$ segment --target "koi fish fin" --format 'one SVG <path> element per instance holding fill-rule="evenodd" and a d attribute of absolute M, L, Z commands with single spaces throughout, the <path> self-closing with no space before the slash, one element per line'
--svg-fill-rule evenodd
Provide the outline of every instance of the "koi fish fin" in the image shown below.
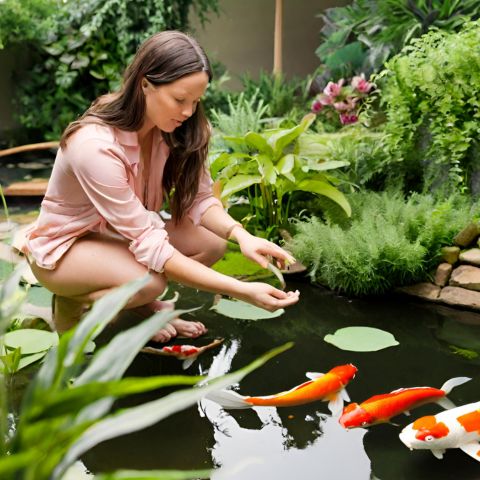
<path fill-rule="evenodd" d="M 332 414 L 332 416 L 340 416 L 343 410 L 344 401 L 341 395 L 342 394 L 338 394 L 330 400 L 328 404 L 328 407 Z"/>
<path fill-rule="evenodd" d="M 411 414 L 409 410 L 405 410 L 403 413 L 407 416 L 410 416 Z"/>
<path fill-rule="evenodd" d="M 443 459 L 443 454 L 444 456 L 445 450 L 443 449 L 439 450 L 431 450 L 432 454 L 438 459 Z"/>
<path fill-rule="evenodd" d="M 478 461 L 480 461 L 480 443 L 478 442 L 473 442 L 460 446 L 459 448 L 467 454 Z"/>
<path fill-rule="evenodd" d="M 471 380 L 471 378 L 467 377 L 456 377 L 451 379 L 447 380 L 441 388 L 445 393 L 445 394 L 449 394 L 453 388 L 463 384 Z"/>
<path fill-rule="evenodd" d="M 325 375 L 324 373 L 312 372 L 306 372 L 306 377 L 311 380 L 314 380 L 321 377 Z"/>
<path fill-rule="evenodd" d="M 189 358 L 187 358 L 185 359 L 182 364 L 182 368 L 185 370 L 189 368 L 194 362 L 196 360 L 197 356 L 193 356 Z"/>
<path fill-rule="evenodd" d="M 456 408 L 456 406 L 451 400 L 446 397 L 443 397 L 436 401 L 436 403 L 446 410 L 453 409 L 451 408 Z"/>
<path fill-rule="evenodd" d="M 247 402 L 246 403 L 245 397 L 232 390 L 221 389 L 223 390 L 214 391 L 208 394 L 205 398 L 213 401 L 217 403 L 224 408 L 229 409 L 243 409 L 250 408 L 253 406 Z"/>
<path fill-rule="evenodd" d="M 342 396 L 343 401 L 348 402 L 350 402 L 350 398 L 346 389 L 344 387 L 340 392 L 341 398 Z"/>

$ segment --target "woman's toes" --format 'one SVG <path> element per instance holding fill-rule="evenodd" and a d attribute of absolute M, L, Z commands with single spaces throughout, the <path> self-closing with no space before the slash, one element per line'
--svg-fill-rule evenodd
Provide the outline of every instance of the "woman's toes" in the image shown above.
<path fill-rule="evenodd" d="M 207 331 L 206 327 L 200 322 L 187 321 L 179 319 L 176 319 L 170 322 L 175 328 L 178 334 L 182 336 L 191 338 L 195 338 L 206 333 Z"/>

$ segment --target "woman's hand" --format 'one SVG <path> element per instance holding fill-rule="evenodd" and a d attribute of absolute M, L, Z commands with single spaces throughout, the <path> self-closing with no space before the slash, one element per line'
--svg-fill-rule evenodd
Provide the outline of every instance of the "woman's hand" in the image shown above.
<path fill-rule="evenodd" d="M 272 312 L 280 308 L 283 308 L 297 303 L 299 299 L 299 291 L 291 292 L 293 291 L 285 292 L 265 283 L 255 282 L 243 282 L 242 291 L 239 295 L 235 296 L 241 300 Z"/>
<path fill-rule="evenodd" d="M 276 244 L 265 239 L 253 236 L 239 225 L 231 231 L 231 237 L 234 237 L 237 241 L 244 256 L 257 263 L 264 268 L 266 268 L 270 262 L 271 256 L 277 260 L 277 266 L 282 269 L 284 269 L 287 263 L 294 263 L 295 259 L 287 252 Z"/>

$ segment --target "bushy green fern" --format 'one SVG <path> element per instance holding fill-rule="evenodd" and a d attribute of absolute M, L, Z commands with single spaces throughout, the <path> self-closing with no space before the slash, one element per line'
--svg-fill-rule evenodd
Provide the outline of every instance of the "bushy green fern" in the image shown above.
<path fill-rule="evenodd" d="M 385 192 L 381 194 L 369 192 L 353 194 L 348 197 L 353 213 L 350 223 L 341 226 L 322 221 L 316 217 L 297 223 L 297 232 L 289 246 L 295 257 L 311 268 L 311 278 L 334 290 L 351 295 L 381 294 L 398 286 L 425 280 L 438 260 L 440 247 L 450 243 L 455 235 L 480 212 L 480 203 L 472 205 L 466 197 L 454 196 L 444 201 L 437 201 L 430 195 L 413 195 L 405 200 L 400 193 Z"/>

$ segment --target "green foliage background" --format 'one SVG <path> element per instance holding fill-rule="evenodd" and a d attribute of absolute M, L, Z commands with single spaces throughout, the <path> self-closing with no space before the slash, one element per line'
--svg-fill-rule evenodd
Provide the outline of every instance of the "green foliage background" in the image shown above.
<path fill-rule="evenodd" d="M 50 0 L 20 0 L 18 9 L 14 9 L 16 0 L 6 0 L 11 22 L 23 19 L 32 2 L 35 6 L 31 23 L 19 21 L 23 31 L 16 34 L 12 25 L 9 33 L 5 26 L 0 38 L 4 41 L 27 44 L 32 55 L 33 67 L 23 74 L 18 84 L 18 107 L 20 124 L 27 129 L 30 140 L 58 139 L 66 125 L 83 112 L 97 96 L 118 88 L 124 69 L 142 41 L 156 32 L 168 29 L 187 31 L 189 27 L 188 16 L 191 9 L 195 10 L 202 23 L 206 21 L 208 13 L 218 12 L 218 0 L 144 0 L 140 2 L 133 0 L 70 0 L 66 3 Z M 44 13 L 48 15 L 48 21 L 37 22 Z M 7 6 L 0 4 L 0 19 Z M 55 14 L 50 13 L 54 6 Z"/>

